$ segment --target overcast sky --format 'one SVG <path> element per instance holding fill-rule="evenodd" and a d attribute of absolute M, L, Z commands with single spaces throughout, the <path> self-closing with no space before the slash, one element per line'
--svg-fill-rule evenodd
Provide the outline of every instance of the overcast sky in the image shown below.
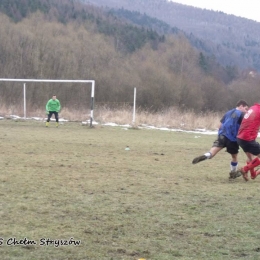
<path fill-rule="evenodd" d="M 228 14 L 231 14 L 254 20 L 258 22 L 260 22 L 260 10 L 258 7 L 259 0 L 205 0 L 168 0 L 174 2 L 192 6 L 202 8 L 209 9 L 207 10 L 221 11 Z"/>

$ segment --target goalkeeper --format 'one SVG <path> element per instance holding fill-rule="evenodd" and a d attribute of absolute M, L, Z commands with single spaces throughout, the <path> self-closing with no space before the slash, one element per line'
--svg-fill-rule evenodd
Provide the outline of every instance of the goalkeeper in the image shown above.
<path fill-rule="evenodd" d="M 47 102 L 46 107 L 46 112 L 48 116 L 46 124 L 46 128 L 47 127 L 49 126 L 49 122 L 53 114 L 55 115 L 56 123 L 56 127 L 60 126 L 59 125 L 59 117 L 58 113 L 60 112 L 61 107 L 60 102 L 56 97 L 56 95 L 52 95 L 54 96 Z"/>

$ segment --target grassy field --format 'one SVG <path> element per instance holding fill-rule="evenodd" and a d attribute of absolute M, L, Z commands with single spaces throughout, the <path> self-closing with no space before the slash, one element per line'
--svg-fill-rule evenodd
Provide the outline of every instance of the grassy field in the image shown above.
<path fill-rule="evenodd" d="M 1 259 L 12 260 L 45 259 L 128 260 L 136 260 L 142 258 L 149 260 L 194 259 L 260 259 L 260 243 L 259 202 L 260 178 L 246 183 L 241 177 L 232 181 L 228 180 L 230 157 L 223 150 L 215 158 L 196 165 L 191 164 L 192 159 L 208 150 L 216 137 L 189 133 L 139 129 L 130 129 L 126 130 L 121 127 L 107 127 L 97 126 L 91 129 L 78 123 L 66 123 L 57 128 L 53 122 L 48 129 L 42 122 L 16 122 L 12 120 L 0 120 L 1 137 L 0 206 L 1 225 L 0 236 L 0 251 Z M 245 156 L 241 151 L 240 158 L 240 166 L 245 163 Z M 126 146 L 130 146 L 130 151 L 125 151 Z"/>

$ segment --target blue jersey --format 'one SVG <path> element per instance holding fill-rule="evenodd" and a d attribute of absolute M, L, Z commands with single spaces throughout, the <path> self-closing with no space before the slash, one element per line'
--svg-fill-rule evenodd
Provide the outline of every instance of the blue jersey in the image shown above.
<path fill-rule="evenodd" d="M 235 108 L 233 109 L 228 111 L 223 117 L 220 122 L 222 123 L 222 124 L 218 132 L 219 135 L 223 135 L 227 137 L 230 141 L 234 141 L 235 142 L 237 141 L 236 137 L 241 123 L 244 116 L 244 113 L 239 110 Z"/>

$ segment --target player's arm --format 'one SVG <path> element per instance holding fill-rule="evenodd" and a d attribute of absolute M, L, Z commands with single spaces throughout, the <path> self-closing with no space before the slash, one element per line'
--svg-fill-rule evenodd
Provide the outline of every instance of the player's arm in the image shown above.
<path fill-rule="evenodd" d="M 50 100 L 49 100 L 46 105 L 46 112 L 49 112 L 49 104 Z"/>
<path fill-rule="evenodd" d="M 60 112 L 61 106 L 59 101 L 56 103 L 58 104 L 57 108 L 57 112 Z"/>
<path fill-rule="evenodd" d="M 223 123 L 224 123 L 225 119 L 225 114 L 221 119 L 219 124 L 219 128 L 217 129 L 220 129 L 221 128 Z"/>

